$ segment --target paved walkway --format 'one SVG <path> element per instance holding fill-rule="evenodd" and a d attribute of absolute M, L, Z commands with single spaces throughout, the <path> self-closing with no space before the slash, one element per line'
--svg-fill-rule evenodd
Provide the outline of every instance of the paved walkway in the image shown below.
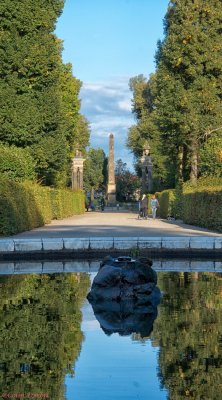
<path fill-rule="evenodd" d="M 222 234 L 204 229 L 185 224 L 180 221 L 170 221 L 157 219 L 155 220 L 150 219 L 146 220 L 138 220 L 136 213 L 129 212 L 106 212 L 87 212 L 83 215 L 75 216 L 61 220 L 52 221 L 52 223 L 36 229 L 13 236 L 13 238 L 27 238 L 31 239 L 44 238 L 61 238 L 109 237 L 151 237 L 182 236 L 222 236 Z"/>

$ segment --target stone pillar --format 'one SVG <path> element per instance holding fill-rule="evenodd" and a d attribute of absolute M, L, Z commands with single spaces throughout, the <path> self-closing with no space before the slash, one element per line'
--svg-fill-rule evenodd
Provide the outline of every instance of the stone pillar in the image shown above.
<path fill-rule="evenodd" d="M 112 204 L 116 203 L 116 186 L 115 182 L 114 163 L 114 135 L 112 134 L 110 134 L 109 139 L 109 150 L 108 169 L 108 177 L 107 196 L 108 202 Z"/>
<path fill-rule="evenodd" d="M 153 167 L 152 160 L 150 154 L 150 147 L 147 141 L 144 145 L 143 148 L 143 154 L 141 158 L 142 179 L 142 193 L 150 193 L 152 190 L 152 171 Z"/>
<path fill-rule="evenodd" d="M 77 190 L 79 189 L 83 190 L 83 165 L 85 160 L 82 156 L 82 154 L 81 152 L 77 150 L 76 153 L 75 157 L 72 160 L 72 188 L 73 190 Z"/>

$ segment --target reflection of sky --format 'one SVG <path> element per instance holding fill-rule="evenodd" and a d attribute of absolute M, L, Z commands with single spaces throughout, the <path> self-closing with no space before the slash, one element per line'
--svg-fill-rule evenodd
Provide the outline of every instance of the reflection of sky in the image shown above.
<path fill-rule="evenodd" d="M 93 331 L 97 331 L 100 329 L 100 325 L 96 319 L 95 319 L 93 311 L 91 306 L 89 302 L 86 300 L 84 304 L 82 309 L 82 313 L 84 318 L 82 322 L 82 331 L 86 332 Z M 93 275 L 95 275 L 94 273 Z"/>
<path fill-rule="evenodd" d="M 167 392 L 160 389 L 160 384 L 157 376 L 158 362 L 157 364 L 158 349 L 153 347 L 150 340 L 144 342 L 135 341 L 129 336 L 122 337 L 117 334 L 107 336 L 101 329 L 98 322 L 96 321 L 91 307 L 87 300 L 82 309 L 83 317 L 82 329 L 84 333 L 85 339 L 82 345 L 82 350 L 79 358 L 75 365 L 75 378 L 67 377 L 65 382 L 67 391 L 66 396 L 67 400 L 135 400 L 137 399 L 144 400 L 150 399 L 155 400 L 162 400 L 167 398 Z"/>

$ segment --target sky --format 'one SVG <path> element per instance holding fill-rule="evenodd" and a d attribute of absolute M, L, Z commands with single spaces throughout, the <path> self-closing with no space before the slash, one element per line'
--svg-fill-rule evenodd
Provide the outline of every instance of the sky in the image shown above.
<path fill-rule="evenodd" d="M 64 41 L 63 61 L 72 63 L 74 76 L 82 81 L 82 88 L 80 93 L 81 105 L 81 111 L 89 121 L 91 130 L 90 141 L 90 146 L 95 148 L 102 147 L 108 156 L 108 137 L 110 133 L 114 133 L 115 143 L 115 160 L 121 158 L 131 170 L 133 163 L 133 157 L 126 145 L 128 130 L 135 122 L 131 109 L 132 93 L 129 89 L 129 79 L 140 74 L 148 76 L 155 71 L 155 55 L 157 41 L 163 37 L 163 20 L 169 1 L 165 0 L 66 0 L 63 12 L 57 23 L 56 33 L 58 37 Z"/>

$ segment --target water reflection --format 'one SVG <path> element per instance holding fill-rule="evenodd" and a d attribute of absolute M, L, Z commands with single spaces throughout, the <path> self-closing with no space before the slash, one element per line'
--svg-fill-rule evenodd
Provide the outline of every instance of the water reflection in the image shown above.
<path fill-rule="evenodd" d="M 147 302 L 146 304 L 140 305 L 131 300 L 121 300 L 120 302 L 114 301 L 91 301 L 91 303 L 95 317 L 98 321 L 103 331 L 108 335 L 115 333 L 118 333 L 122 336 L 130 335 L 133 333 L 141 334 L 141 337 L 148 337 L 152 331 L 154 322 L 157 316 L 157 304 L 159 304 L 161 296 L 159 289 L 155 288 L 154 290 L 153 301 Z"/>
<path fill-rule="evenodd" d="M 125 400 L 148 399 L 157 400 L 169 398 L 171 400 L 197 399 L 210 400 L 219 399 L 221 395 L 222 369 L 222 274 L 207 272 L 158 272 L 158 286 L 163 294 L 157 313 L 157 304 L 150 304 L 138 309 L 131 304 L 97 304 L 92 304 L 94 312 L 102 327 L 95 321 L 91 307 L 86 299 L 83 308 L 83 323 L 81 328 L 81 308 L 90 284 L 89 275 L 84 273 L 11 275 L 0 276 L 0 393 L 43 393 L 47 393 L 49 398 L 55 400 L 70 399 L 83 400 Z M 117 332 L 108 337 L 104 332 L 109 334 Z"/>
<path fill-rule="evenodd" d="M 164 293 L 163 299 L 159 309 L 159 315 L 154 326 L 154 330 L 152 336 L 153 344 L 160 347 L 159 356 L 159 376 L 162 386 L 168 387 L 170 399 L 184 400 L 184 398 L 215 400 L 221 398 L 222 365 L 222 274 L 204 273 L 160 273 L 158 277 L 158 283 Z"/>
<path fill-rule="evenodd" d="M 49 399 L 58 400 L 64 399 L 64 379 L 66 373 L 74 374 L 74 363 L 80 352 L 83 335 L 80 328 L 81 320 L 80 307 L 88 289 L 89 277 L 85 274 L 52 274 L 50 275 L 1 276 L 0 281 L 0 382 L 0 395 L 7 395 L 14 399 L 20 393 L 26 393 L 28 397 L 39 393 L 47 395 Z"/>

